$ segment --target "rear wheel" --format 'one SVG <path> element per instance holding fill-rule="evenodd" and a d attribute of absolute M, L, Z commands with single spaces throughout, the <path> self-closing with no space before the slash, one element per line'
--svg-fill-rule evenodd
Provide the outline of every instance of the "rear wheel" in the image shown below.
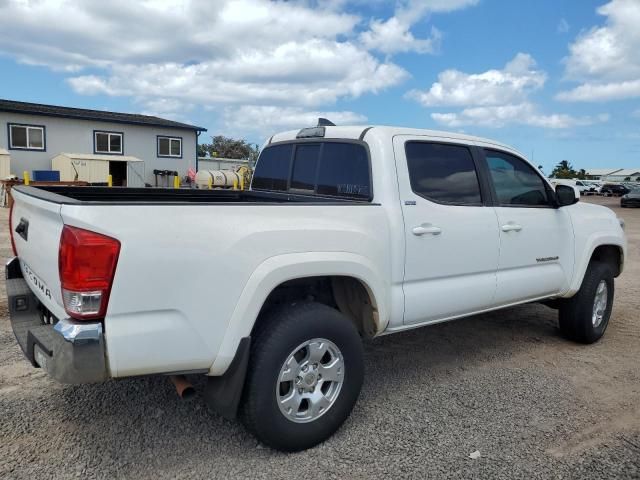
<path fill-rule="evenodd" d="M 564 336 L 573 341 L 587 344 L 594 343 L 602 337 L 608 325 L 614 298 L 614 282 L 612 270 L 606 263 L 598 262 L 592 262 L 588 268 L 581 287 L 574 297 L 563 301 L 559 310 L 559 323 L 560 329 Z"/>
<path fill-rule="evenodd" d="M 359 395 L 364 373 L 362 344 L 357 330 L 351 321 L 335 309 L 317 303 L 305 303 L 288 306 L 273 312 L 263 319 L 252 339 L 252 350 L 244 393 L 245 397 L 242 414 L 245 425 L 260 441 L 273 448 L 285 451 L 297 451 L 312 447 L 328 438 L 339 428 L 349 415 Z"/>

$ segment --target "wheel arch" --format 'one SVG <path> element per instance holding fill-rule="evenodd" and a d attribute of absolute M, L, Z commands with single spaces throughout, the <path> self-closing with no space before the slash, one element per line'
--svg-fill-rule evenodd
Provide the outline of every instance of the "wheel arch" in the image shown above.
<path fill-rule="evenodd" d="M 589 263 L 593 261 L 597 261 L 611 265 L 613 267 L 614 277 L 618 277 L 622 272 L 624 261 L 624 253 L 622 248 L 617 245 L 606 244 L 597 246 L 593 251 L 590 258 Z"/>
<path fill-rule="evenodd" d="M 618 277 L 622 272 L 624 268 L 625 252 L 625 245 L 618 236 L 604 239 L 595 239 L 590 243 L 589 248 L 585 248 L 585 253 L 581 258 L 577 259 L 577 263 L 574 277 L 569 290 L 562 296 L 567 297 L 571 297 L 579 290 L 582 283 L 589 264 L 593 261 L 599 261 L 611 264 L 613 269 L 614 277 Z"/>
<path fill-rule="evenodd" d="M 220 375 L 224 373 L 232 361 L 241 339 L 250 335 L 264 308 L 268 308 L 275 295 L 283 289 L 302 286 L 320 282 L 329 283 L 332 297 L 336 307 L 354 321 L 357 327 L 367 335 L 373 336 L 382 332 L 387 326 L 389 319 L 389 301 L 386 297 L 390 290 L 383 279 L 390 277 L 382 274 L 369 259 L 361 255 L 347 252 L 305 252 L 271 257 L 258 266 L 253 272 L 236 302 L 236 306 L 228 323 L 221 346 L 209 371 L 209 375 Z M 294 296 L 294 300 L 302 301 L 306 299 Z"/>

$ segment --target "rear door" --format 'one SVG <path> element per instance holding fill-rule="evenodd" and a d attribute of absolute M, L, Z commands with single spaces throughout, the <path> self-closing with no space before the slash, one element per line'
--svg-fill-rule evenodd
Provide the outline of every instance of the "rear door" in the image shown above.
<path fill-rule="evenodd" d="M 394 147 L 405 227 L 406 256 L 403 288 L 405 296 L 405 324 L 428 323 L 466 314 L 489 308 L 492 304 L 496 286 L 496 272 L 499 242 L 497 217 L 486 192 L 486 180 L 479 173 L 473 147 L 444 141 L 438 142 L 419 137 L 395 136 Z"/>
<path fill-rule="evenodd" d="M 571 221 L 565 209 L 555 208 L 551 197 L 550 188 L 537 170 L 523 159 L 511 153 L 494 149 L 482 149 L 495 195 L 496 211 L 500 228 L 500 256 L 497 275 L 496 305 L 504 305 L 534 299 L 559 293 L 568 287 L 574 263 L 574 239 Z"/>

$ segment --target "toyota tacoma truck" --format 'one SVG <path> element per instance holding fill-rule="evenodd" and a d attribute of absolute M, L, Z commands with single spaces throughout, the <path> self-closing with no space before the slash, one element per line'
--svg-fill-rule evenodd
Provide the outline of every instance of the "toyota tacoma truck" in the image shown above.
<path fill-rule="evenodd" d="M 589 344 L 601 339 L 609 322 L 614 296 L 614 279 L 622 273 L 627 246 L 622 221 L 608 208 L 579 202 L 579 192 L 569 185 L 553 186 L 521 153 L 501 143 L 464 135 L 406 128 L 322 125 L 273 135 L 261 151 L 249 191 L 80 187 L 14 187 L 10 226 L 14 258 L 5 266 L 10 315 L 16 338 L 28 361 L 62 383 L 85 383 L 152 374 L 172 375 L 201 374 L 208 376 L 203 394 L 206 402 L 227 418 L 237 416 L 262 443 L 287 452 L 309 448 L 328 438 L 348 417 L 359 395 L 364 376 L 363 340 L 525 303 L 543 302 L 559 311 L 559 331 L 572 341 Z"/>

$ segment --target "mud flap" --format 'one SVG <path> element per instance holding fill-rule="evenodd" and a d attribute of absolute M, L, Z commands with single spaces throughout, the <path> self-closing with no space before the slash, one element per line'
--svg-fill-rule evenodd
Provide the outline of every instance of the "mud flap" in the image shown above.
<path fill-rule="evenodd" d="M 251 337 L 243 337 L 240 342 L 234 358 L 228 369 L 222 376 L 216 377 L 209 377 L 205 388 L 204 395 L 205 400 L 208 406 L 225 418 L 231 420 L 236 418 L 238 409 L 242 395 L 248 365 L 250 350 Z"/>

